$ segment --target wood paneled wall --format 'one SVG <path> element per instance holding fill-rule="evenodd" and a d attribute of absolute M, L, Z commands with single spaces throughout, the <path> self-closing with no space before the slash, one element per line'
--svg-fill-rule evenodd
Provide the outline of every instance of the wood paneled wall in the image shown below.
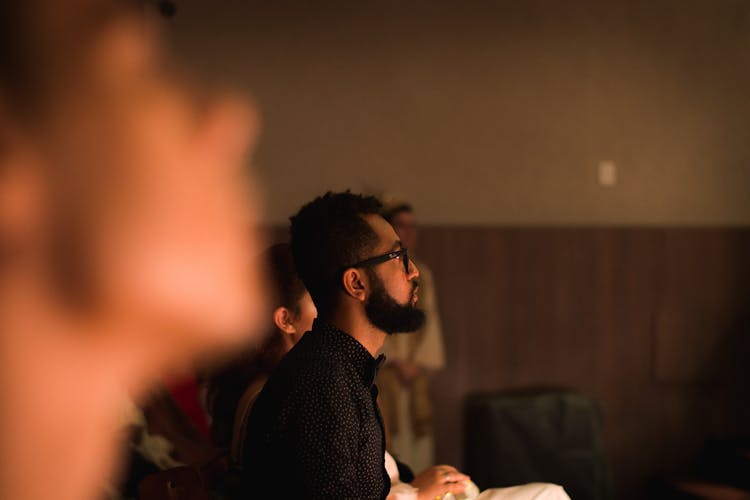
<path fill-rule="evenodd" d="M 419 257 L 430 265 L 436 277 L 449 366 L 435 377 L 434 395 L 437 411 L 437 457 L 440 462 L 462 463 L 462 405 L 467 393 L 541 386 L 567 387 L 597 399 L 603 409 L 604 438 L 616 492 L 620 498 L 633 498 L 640 494 L 648 478 L 671 471 L 696 455 L 706 437 L 750 432 L 750 322 L 750 230 L 726 228 L 513 228 L 427 227 L 420 232 Z"/>

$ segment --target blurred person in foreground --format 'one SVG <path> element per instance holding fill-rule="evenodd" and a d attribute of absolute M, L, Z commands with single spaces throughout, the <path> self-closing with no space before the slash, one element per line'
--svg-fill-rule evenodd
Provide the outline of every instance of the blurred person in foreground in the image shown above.
<path fill-rule="evenodd" d="M 434 435 L 432 418 L 433 412 L 430 391 L 430 376 L 445 366 L 442 328 L 432 272 L 423 262 L 415 259 L 413 253 L 417 246 L 417 227 L 413 207 L 409 204 L 398 200 L 386 204 L 382 212 L 383 217 L 390 223 L 403 244 L 409 250 L 411 260 L 417 263 L 420 270 L 420 307 L 425 313 L 426 320 L 423 327 L 416 332 L 404 335 L 391 335 L 387 337 L 383 349 L 387 361 L 379 372 L 377 382 L 380 392 L 380 404 L 388 437 L 388 448 L 398 459 L 408 463 L 418 470 L 425 469 L 434 463 Z"/>
<path fill-rule="evenodd" d="M 188 87 L 169 67 L 160 47 L 156 26 L 139 2 L 78 0 L 65 2 L 35 0 L 0 4 L 0 444 L 0 498 L 77 500 L 100 498 L 118 463 L 129 401 L 139 401 L 155 379 L 170 371 L 187 368 L 195 356 L 231 347 L 248 335 L 261 310 L 259 277 L 249 256 L 257 253 L 256 212 L 243 168 L 257 132 L 253 111 L 241 98 L 214 95 Z"/>

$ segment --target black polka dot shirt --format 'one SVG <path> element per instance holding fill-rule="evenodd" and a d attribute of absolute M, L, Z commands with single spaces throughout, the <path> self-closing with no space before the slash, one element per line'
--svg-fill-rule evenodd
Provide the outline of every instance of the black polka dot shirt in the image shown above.
<path fill-rule="evenodd" d="M 382 421 L 376 402 L 377 394 L 374 378 L 383 356 L 375 360 L 362 345 L 346 333 L 316 320 L 313 327 L 285 357 L 271 376 L 257 400 L 249 418 L 244 453 L 243 477 L 248 498 L 288 498 L 385 499 L 389 491 L 390 483 L 384 464 L 385 442 Z"/>

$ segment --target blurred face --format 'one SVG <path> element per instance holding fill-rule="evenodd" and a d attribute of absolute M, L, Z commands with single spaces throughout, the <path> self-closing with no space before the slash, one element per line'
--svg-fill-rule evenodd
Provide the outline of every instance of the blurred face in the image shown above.
<path fill-rule="evenodd" d="M 403 211 L 396 214 L 392 219 L 391 223 L 396 233 L 405 247 L 409 249 L 415 249 L 417 245 L 417 228 L 415 218 L 413 213 L 408 211 Z"/>
<path fill-rule="evenodd" d="M 0 110 L 0 236 L 3 240 L 0 326 L 0 498 L 49 498 L 49 485 L 55 485 L 55 499 L 100 498 L 124 434 L 126 394 L 141 394 L 158 370 L 180 368 L 198 353 L 239 342 L 251 329 L 262 309 L 257 258 L 259 243 L 255 232 L 257 213 L 248 185 L 253 181 L 243 171 L 257 131 L 252 108 L 238 98 L 195 91 L 166 71 L 148 26 L 124 13 L 110 19 L 91 6 L 107 2 L 87 0 L 83 2 L 35 2 L 28 19 L 37 34 L 29 37 L 42 48 L 25 62 L 34 66 L 34 104 L 14 115 Z M 5 253 L 6 237 L 14 252 Z"/>
<path fill-rule="evenodd" d="M 245 170 L 257 132 L 257 120 L 250 105 L 237 97 L 195 91 L 164 71 L 151 34 L 144 26 L 124 20 L 106 33 L 93 52 L 79 85 L 70 85 L 48 123 L 52 131 L 44 149 L 59 205 L 49 218 L 70 229 L 66 235 L 80 266 L 80 277 L 91 293 L 94 316 L 142 338 L 144 347 L 172 347 L 177 336 L 184 351 L 234 343 L 251 330 L 262 309 L 259 276 L 253 256 L 259 253 L 259 237 L 255 234 L 258 212 L 249 174 Z"/>

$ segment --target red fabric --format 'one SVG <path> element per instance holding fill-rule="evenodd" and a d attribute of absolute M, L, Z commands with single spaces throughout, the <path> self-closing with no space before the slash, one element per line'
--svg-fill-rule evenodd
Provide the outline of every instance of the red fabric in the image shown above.
<path fill-rule="evenodd" d="M 178 405 L 188 417 L 198 430 L 208 438 L 211 438 L 210 428 L 204 411 L 199 401 L 199 388 L 195 377 L 188 377 L 178 380 L 174 380 L 167 382 L 167 390 Z"/>

